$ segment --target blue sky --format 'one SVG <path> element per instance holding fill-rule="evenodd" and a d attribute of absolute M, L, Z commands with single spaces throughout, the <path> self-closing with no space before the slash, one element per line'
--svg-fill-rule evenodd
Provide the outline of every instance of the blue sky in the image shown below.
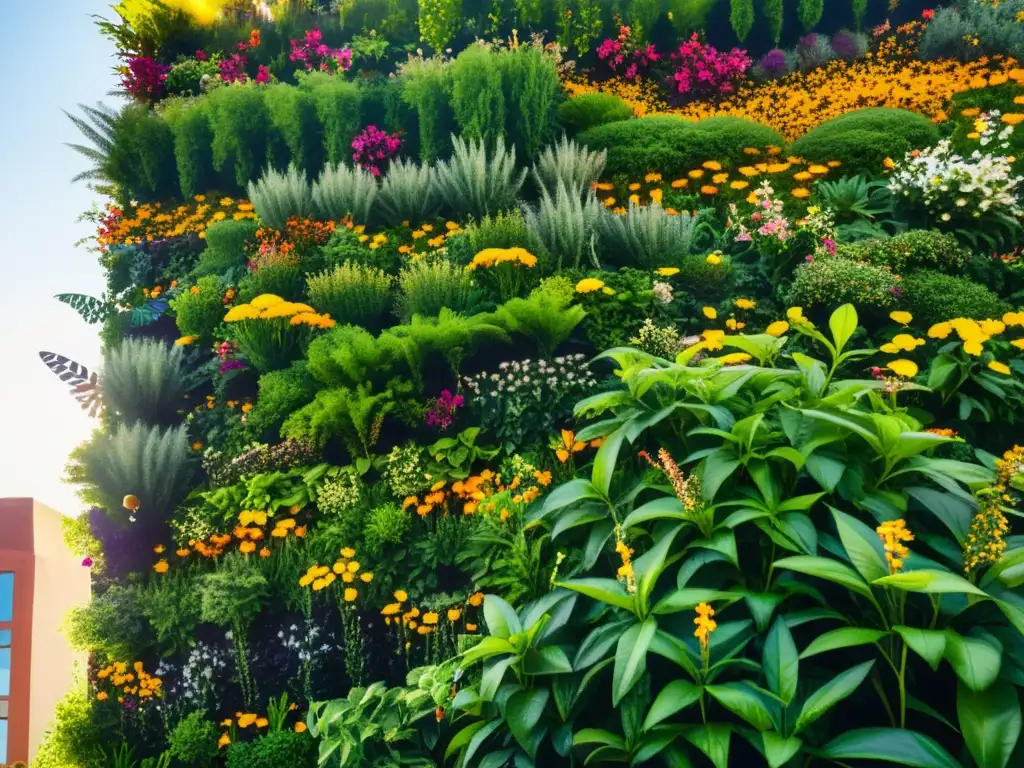
<path fill-rule="evenodd" d="M 0 5 L 0 154 L 0 272 L 0 496 L 32 496 L 68 515 L 81 509 L 73 490 L 60 482 L 67 453 L 88 436 L 95 423 L 82 412 L 64 385 L 39 361 L 38 350 L 57 351 L 93 369 L 100 360 L 97 328 L 86 325 L 73 310 L 51 298 L 58 292 L 102 293 L 104 281 L 94 254 L 73 245 L 91 229 L 75 218 L 100 199 L 82 184 L 69 182 L 88 162 L 62 144 L 78 140 L 77 129 L 62 115 L 61 108 L 73 110 L 77 102 L 115 101 L 104 94 L 115 86 L 113 46 L 98 33 L 89 14 L 114 15 L 103 0 L 50 0 L 43 15 L 35 0 L 4 0 Z"/>

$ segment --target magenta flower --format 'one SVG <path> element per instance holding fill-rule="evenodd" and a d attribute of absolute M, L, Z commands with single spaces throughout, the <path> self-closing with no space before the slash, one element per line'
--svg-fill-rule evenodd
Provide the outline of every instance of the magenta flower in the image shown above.
<path fill-rule="evenodd" d="M 351 145 L 354 150 L 352 157 L 353 161 L 374 175 L 379 176 L 382 171 L 381 165 L 385 163 L 397 155 L 402 145 L 402 141 L 398 134 L 389 134 L 374 125 L 370 125 L 355 137 Z"/>
<path fill-rule="evenodd" d="M 82 566 L 89 568 L 93 566 L 94 562 L 93 558 L 87 556 L 81 561 Z"/>
<path fill-rule="evenodd" d="M 139 101 L 155 101 L 163 95 L 164 86 L 170 67 L 159 63 L 150 57 L 140 56 L 129 58 L 126 66 L 122 71 L 122 85 L 126 91 Z"/>

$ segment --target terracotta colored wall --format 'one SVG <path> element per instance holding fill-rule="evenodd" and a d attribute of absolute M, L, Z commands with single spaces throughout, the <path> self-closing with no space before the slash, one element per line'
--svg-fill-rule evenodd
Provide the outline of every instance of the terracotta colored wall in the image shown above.
<path fill-rule="evenodd" d="M 31 653 L 31 693 L 28 728 L 29 761 L 33 760 L 46 731 L 51 727 L 56 705 L 73 685 L 76 663 L 81 670 L 85 668 L 86 654 L 73 652 L 60 629 L 69 610 L 90 600 L 90 571 L 81 565 L 80 558 L 72 555 L 64 545 L 60 513 L 36 501 L 33 508 L 35 567 Z"/>
<path fill-rule="evenodd" d="M 29 748 L 30 693 L 30 670 L 32 643 L 32 614 L 34 583 L 33 531 L 33 502 L 29 498 L 0 499 L 0 572 L 14 572 L 14 589 L 13 622 L 0 624 L 0 629 L 11 629 L 12 643 L 7 755 L 8 762 L 28 760 Z"/>

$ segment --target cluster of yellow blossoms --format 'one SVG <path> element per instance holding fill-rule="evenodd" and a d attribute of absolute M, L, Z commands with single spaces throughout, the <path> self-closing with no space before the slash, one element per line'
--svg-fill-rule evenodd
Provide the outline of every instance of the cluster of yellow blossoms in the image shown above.
<path fill-rule="evenodd" d="M 407 591 L 399 589 L 393 593 L 395 602 L 387 604 L 381 611 L 381 615 L 385 617 L 385 623 L 389 626 L 396 625 L 402 629 L 422 635 L 429 635 L 436 631 L 440 622 L 440 612 L 436 610 L 421 611 L 417 606 L 407 605 L 409 599 Z M 446 609 L 445 614 L 449 623 L 454 625 L 462 619 L 464 628 L 467 632 L 476 632 L 479 624 L 466 621 L 463 607 L 457 606 Z M 467 598 L 466 605 L 479 610 L 484 600 L 483 593 L 477 592 Z"/>
<path fill-rule="evenodd" d="M 299 579 L 299 585 L 303 587 L 310 587 L 314 591 L 320 591 L 327 588 L 340 579 L 346 586 L 343 592 L 342 597 L 345 602 L 353 602 L 360 596 L 354 585 L 357 579 L 365 584 L 373 581 L 373 573 L 365 571 L 360 574 L 361 564 L 354 559 L 356 555 L 355 550 L 349 547 L 343 547 L 340 551 L 340 556 L 332 566 L 320 565 L 316 562 L 308 568 L 306 573 Z"/>
<path fill-rule="evenodd" d="M 1010 493 L 1010 484 L 1014 477 L 1024 471 L 1024 447 L 1016 445 L 996 461 L 997 477 L 995 485 L 977 494 L 980 509 L 972 521 L 971 527 L 963 545 L 964 571 L 968 576 L 979 568 L 998 561 L 1007 548 L 1006 536 L 1009 532 L 1009 523 L 1003 512 L 1004 507 L 1014 508 L 1017 502 Z"/>
<path fill-rule="evenodd" d="M 97 692 L 96 699 L 100 701 L 106 701 L 112 694 L 116 695 L 118 703 L 123 703 L 126 696 L 137 696 L 140 702 L 160 695 L 163 681 L 158 677 L 152 676 L 145 671 L 143 662 L 135 661 L 130 670 L 128 663 L 119 661 L 100 669 L 97 673 L 97 687 L 103 681 L 108 682 L 112 687 L 110 691 L 102 690 Z"/>
<path fill-rule="evenodd" d="M 223 320 L 228 323 L 252 320 L 289 319 L 290 326 L 307 325 L 313 328 L 326 329 L 334 327 L 335 323 L 328 314 L 319 314 L 311 307 L 306 304 L 286 301 L 274 294 L 263 294 L 253 299 L 250 303 L 237 305 L 229 310 Z"/>
<path fill-rule="evenodd" d="M 621 560 L 621 564 L 617 571 L 617 579 L 625 583 L 627 591 L 631 594 L 635 592 L 636 587 L 634 570 L 632 561 L 632 557 L 634 550 L 627 545 L 624 539 L 621 526 L 616 523 L 615 530 L 615 534 L 616 540 L 615 549 Z"/>
<path fill-rule="evenodd" d="M 444 247 L 447 238 L 462 231 L 459 224 L 453 221 L 445 221 L 443 232 L 432 224 L 424 223 L 413 229 L 409 221 L 402 221 L 402 228 L 407 232 L 410 239 L 408 243 L 400 244 L 397 250 L 400 254 L 407 255 L 414 261 L 421 259 L 427 254 Z M 388 242 L 388 236 L 382 233 L 377 233 L 371 240 L 366 234 L 360 234 L 360 242 L 366 243 L 369 239 L 369 248 L 375 250 Z M 395 237 L 400 240 L 404 238 L 402 233 L 394 233 Z M 426 250 L 421 249 L 426 245 Z"/>
<path fill-rule="evenodd" d="M 441 508 L 447 511 L 449 502 L 455 500 L 462 503 L 462 514 L 472 515 L 478 512 L 493 512 L 497 509 L 482 503 L 501 494 L 514 493 L 511 499 L 514 504 L 531 503 L 540 496 L 541 490 L 536 486 L 523 487 L 522 478 L 517 474 L 508 485 L 503 484 L 501 476 L 488 468 L 478 474 L 453 482 L 448 489 L 448 481 L 438 481 L 433 484 L 429 492 L 422 496 L 410 496 L 404 499 L 402 509 L 414 508 L 420 517 L 425 517 L 436 509 Z M 533 478 L 541 485 L 545 486 L 551 483 L 551 473 L 536 471 Z M 508 509 L 503 509 L 500 516 L 503 523 L 508 515 Z"/>
<path fill-rule="evenodd" d="M 709 638 L 711 633 L 717 629 L 717 624 L 712 617 L 716 614 L 714 610 L 708 603 L 702 602 L 695 607 L 696 616 L 694 619 L 695 628 L 694 635 L 698 640 L 702 651 L 702 655 L 706 658 L 709 650 Z"/>
<path fill-rule="evenodd" d="M 884 522 L 875 529 L 883 543 L 887 562 L 891 575 L 900 572 L 904 565 L 904 560 L 910 553 L 904 542 L 914 541 L 914 537 L 903 519 Z"/>
<path fill-rule="evenodd" d="M 202 238 L 207 228 L 214 223 L 228 218 L 239 220 L 257 218 L 252 205 L 249 201 L 237 201 L 227 196 L 215 202 L 208 202 L 206 195 L 196 195 L 191 202 L 177 205 L 158 203 L 129 206 L 127 211 L 110 205 L 97 237 L 98 245 L 105 247 L 128 245 L 159 239 L 178 237 L 196 232 Z"/>
<path fill-rule="evenodd" d="M 493 268 L 503 264 L 520 264 L 529 268 L 535 267 L 538 258 L 522 247 L 513 247 L 511 248 L 487 248 L 476 254 L 471 262 L 467 267 L 468 270 L 474 270 L 478 268 Z"/>

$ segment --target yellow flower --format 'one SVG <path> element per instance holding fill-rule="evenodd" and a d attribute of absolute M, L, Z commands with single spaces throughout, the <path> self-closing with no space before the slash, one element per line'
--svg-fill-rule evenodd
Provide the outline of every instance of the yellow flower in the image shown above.
<path fill-rule="evenodd" d="M 988 363 L 988 368 L 993 371 L 1007 376 L 1011 375 L 1011 370 L 1005 363 L 994 360 Z"/>
<path fill-rule="evenodd" d="M 750 185 L 748 182 L 741 180 L 735 180 L 730 183 L 730 188 L 736 190 L 741 190 L 746 188 Z"/>
<path fill-rule="evenodd" d="M 799 182 L 804 182 L 812 179 L 814 175 L 809 172 L 805 171 L 801 171 L 793 175 L 794 179 Z"/>
<path fill-rule="evenodd" d="M 810 192 L 806 188 L 800 187 L 796 187 L 791 192 L 792 196 L 800 199 L 804 199 L 810 196 Z"/>
<path fill-rule="evenodd" d="M 1000 335 L 1005 331 L 1006 326 L 1001 320 L 988 319 L 980 321 L 980 328 L 982 333 L 990 337 Z"/>
<path fill-rule="evenodd" d="M 166 573 L 169 569 L 169 563 L 164 559 L 160 559 L 153 567 L 154 571 L 160 574 Z"/>
<path fill-rule="evenodd" d="M 695 609 L 697 615 L 693 622 L 698 626 L 693 635 L 698 638 L 702 653 L 706 653 L 708 650 L 710 634 L 717 628 L 717 624 L 712 618 L 715 614 L 714 609 L 707 603 L 701 602 Z"/>
<path fill-rule="evenodd" d="M 904 326 L 909 324 L 914 319 L 911 313 L 904 311 L 892 311 L 889 316 L 893 321 Z"/>
<path fill-rule="evenodd" d="M 406 591 L 402 590 L 397 590 L 393 593 L 394 599 L 400 603 L 405 603 L 408 599 L 408 595 Z"/>
<path fill-rule="evenodd" d="M 628 185 L 628 189 L 633 192 L 640 190 L 642 185 L 639 183 L 635 182 Z"/>
<path fill-rule="evenodd" d="M 689 179 L 681 178 L 672 181 L 670 186 L 674 189 L 678 189 L 686 187 L 689 183 Z"/>
<path fill-rule="evenodd" d="M 263 294 L 253 299 L 249 304 L 254 308 L 262 310 L 283 302 L 284 301 L 281 297 L 271 294 Z"/>
<path fill-rule="evenodd" d="M 604 281 L 596 278 L 585 278 L 577 283 L 575 289 L 577 293 L 585 294 L 596 291 L 605 287 Z"/>
<path fill-rule="evenodd" d="M 699 179 L 704 175 L 704 171 L 699 169 L 695 169 L 688 172 L 688 176 L 693 179 Z"/>
<path fill-rule="evenodd" d="M 305 733 L 308 729 L 305 722 L 299 721 L 294 724 L 294 731 L 297 733 Z"/>
<path fill-rule="evenodd" d="M 708 306 L 702 307 L 702 312 L 705 317 L 709 319 L 717 319 L 717 312 L 715 308 Z"/>
<path fill-rule="evenodd" d="M 927 335 L 931 338 L 941 339 L 945 339 L 953 332 L 953 327 L 951 323 L 947 322 L 941 322 L 931 326 L 928 331 Z"/>
<path fill-rule="evenodd" d="M 745 310 L 751 310 L 756 308 L 756 301 L 744 298 L 739 298 L 735 300 L 735 306 L 740 309 Z"/>
<path fill-rule="evenodd" d="M 701 194 L 712 196 L 716 195 L 719 191 L 718 187 L 711 185 L 705 185 L 700 188 Z"/>
<path fill-rule="evenodd" d="M 358 593 L 356 589 L 349 587 L 344 590 L 343 598 L 345 602 L 352 602 L 356 600 L 358 596 Z"/>
<path fill-rule="evenodd" d="M 722 340 L 725 336 L 725 332 L 717 329 L 709 329 L 702 332 L 703 344 L 708 351 L 717 351 L 723 348 Z"/>
<path fill-rule="evenodd" d="M 438 623 L 439 617 L 436 612 L 431 611 L 424 614 L 423 613 L 422 622 L 425 625 L 435 625 Z"/>
<path fill-rule="evenodd" d="M 665 267 L 657 269 L 657 274 L 661 276 L 668 277 L 678 274 L 680 271 L 680 269 L 675 267 Z"/>
<path fill-rule="evenodd" d="M 721 184 L 728 180 L 730 174 L 726 173 L 715 174 L 712 178 L 712 181 L 716 184 Z"/>
<path fill-rule="evenodd" d="M 722 258 L 718 254 L 712 253 L 707 256 L 705 260 L 707 264 L 714 265 L 720 265 L 722 262 Z"/>
<path fill-rule="evenodd" d="M 449 621 L 453 623 L 459 620 L 462 614 L 461 610 L 457 608 L 453 608 L 447 610 L 447 617 Z"/>
<path fill-rule="evenodd" d="M 244 320 L 255 319 L 260 317 L 260 310 L 249 304 L 243 304 L 231 308 L 224 317 L 224 321 L 229 323 Z"/>
<path fill-rule="evenodd" d="M 788 309 L 786 314 L 788 319 L 792 321 L 803 319 L 803 311 L 801 306 L 795 306 Z"/>
<path fill-rule="evenodd" d="M 748 353 L 738 352 L 725 355 L 717 359 L 724 365 L 731 365 L 740 364 L 748 361 L 752 358 Z"/>
<path fill-rule="evenodd" d="M 827 174 L 830 169 L 826 166 L 818 164 L 813 164 L 815 165 L 810 165 L 808 169 L 810 173 L 817 175 Z"/>
<path fill-rule="evenodd" d="M 902 570 L 905 558 L 911 553 L 903 542 L 913 541 L 914 537 L 911 531 L 907 528 L 904 520 L 900 519 L 884 522 L 875 529 L 883 543 L 886 557 L 889 567 L 890 573 L 894 574 Z"/>
<path fill-rule="evenodd" d="M 904 359 L 900 359 L 889 362 L 888 368 L 900 377 L 909 378 L 916 376 L 919 370 L 917 364 L 912 361 Z"/>
<path fill-rule="evenodd" d="M 662 175 L 659 173 L 648 173 L 645 177 L 645 181 L 648 183 L 657 183 L 662 181 Z"/>
<path fill-rule="evenodd" d="M 779 337 L 786 333 L 789 329 L 789 323 L 782 320 L 772 322 L 767 328 L 765 332 L 770 335 L 775 337 Z"/>
<path fill-rule="evenodd" d="M 892 339 L 892 343 L 900 350 L 905 351 L 911 351 L 917 347 L 927 343 L 922 339 L 916 338 L 909 334 L 898 334 Z"/>
<path fill-rule="evenodd" d="M 703 168 L 714 171 L 718 171 L 722 169 L 722 165 L 716 161 L 710 160 L 706 161 L 702 164 Z"/>
<path fill-rule="evenodd" d="M 982 341 L 978 339 L 969 339 L 963 343 L 963 349 L 965 353 L 976 357 L 981 355 L 983 350 Z"/>

